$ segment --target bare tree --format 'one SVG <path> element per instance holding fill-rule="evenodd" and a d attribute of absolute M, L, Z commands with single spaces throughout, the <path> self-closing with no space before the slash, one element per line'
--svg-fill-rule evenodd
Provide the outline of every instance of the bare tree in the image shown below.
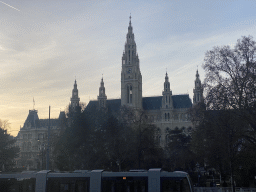
<path fill-rule="evenodd" d="M 203 67 L 206 72 L 205 85 L 207 107 L 211 109 L 246 109 L 252 106 L 255 102 L 256 78 L 256 47 L 255 42 L 251 36 L 243 37 L 237 41 L 237 43 L 234 49 L 232 49 L 228 46 L 218 47 L 214 47 L 213 50 L 207 52 L 205 56 L 204 63 Z"/>
<path fill-rule="evenodd" d="M 240 144 L 244 145 L 249 143 L 247 142 L 238 143 L 240 141 L 244 141 L 245 139 L 256 148 L 256 121 L 255 117 L 256 113 L 256 42 L 254 41 L 252 36 L 243 36 L 242 38 L 237 40 L 237 43 L 233 49 L 229 46 L 215 47 L 211 50 L 206 52 L 203 67 L 206 72 L 206 77 L 204 83 L 204 88 L 206 96 L 205 99 L 207 109 L 226 111 L 233 115 L 231 116 L 222 123 L 222 130 L 226 130 L 228 133 L 230 141 L 229 153 L 231 172 L 231 176 L 234 169 L 233 156 L 238 150 L 237 148 L 231 153 L 234 144 Z M 239 138 L 236 137 L 235 142 L 234 141 L 233 132 L 239 133 Z"/>

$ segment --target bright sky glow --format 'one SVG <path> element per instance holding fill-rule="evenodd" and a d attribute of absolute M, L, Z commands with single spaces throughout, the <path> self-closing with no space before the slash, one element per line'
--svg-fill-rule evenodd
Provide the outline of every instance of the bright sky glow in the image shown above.
<path fill-rule="evenodd" d="M 189 93 L 191 99 L 197 67 L 202 81 L 204 77 L 204 73 L 201 67 L 205 52 L 214 46 L 223 45 L 235 45 L 238 38 L 256 34 L 256 1 L 213 0 L 209 1 L 194 0 L 172 1 L 100 1 L 92 0 L 84 1 L 80 0 L 72 1 L 55 0 L 51 1 L 45 0 L 5 0 L 0 2 L 0 87 L 0 119 L 9 121 L 11 125 L 10 134 L 16 135 L 26 119 L 29 109 L 33 109 L 33 96 L 35 101 L 35 107 L 38 111 L 39 118 L 48 118 L 48 106 L 51 105 L 51 116 L 57 119 L 60 110 L 64 110 L 69 103 L 75 78 L 77 79 L 80 100 L 86 103 L 97 98 L 101 78 L 103 73 L 107 98 L 120 98 L 121 90 L 121 59 L 128 29 L 130 12 L 132 17 L 132 22 L 143 81 L 143 96 L 161 95 L 166 69 L 168 73 L 173 94 L 180 94 Z"/>

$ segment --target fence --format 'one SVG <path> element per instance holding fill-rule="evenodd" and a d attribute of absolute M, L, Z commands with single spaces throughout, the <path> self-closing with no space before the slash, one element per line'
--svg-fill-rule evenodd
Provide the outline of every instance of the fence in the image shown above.
<path fill-rule="evenodd" d="M 232 188 L 230 187 L 194 187 L 194 192 L 232 192 Z M 256 192 L 256 188 L 235 188 L 235 192 Z"/>

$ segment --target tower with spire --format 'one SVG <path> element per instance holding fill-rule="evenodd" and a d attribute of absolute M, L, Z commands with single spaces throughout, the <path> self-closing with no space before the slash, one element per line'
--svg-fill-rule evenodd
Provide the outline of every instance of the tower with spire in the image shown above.
<path fill-rule="evenodd" d="M 99 90 L 98 101 L 98 105 L 100 109 L 105 108 L 106 108 L 106 103 L 107 97 L 105 93 L 105 89 L 104 84 L 103 77 L 102 77 Z"/>
<path fill-rule="evenodd" d="M 128 28 L 128 32 L 126 36 L 125 50 L 124 50 L 122 58 L 122 62 L 121 81 L 121 103 L 122 107 L 124 105 L 132 107 L 136 109 L 141 109 L 142 107 L 142 76 L 140 70 L 139 62 L 139 58 L 136 49 L 136 44 L 134 38 L 133 29 L 131 23 L 131 15 Z"/>
<path fill-rule="evenodd" d="M 201 79 L 200 81 L 198 70 L 196 72 L 195 87 L 193 90 L 194 95 L 193 96 L 193 104 L 199 103 L 199 102 L 203 101 L 203 89 L 201 83 Z"/>
<path fill-rule="evenodd" d="M 162 115 L 162 119 L 165 121 L 170 121 L 172 115 L 171 110 L 173 109 L 172 92 L 170 88 L 170 84 L 169 79 L 167 72 L 166 72 L 164 85 L 164 89 L 162 93 L 162 109 L 161 107 Z"/>
<path fill-rule="evenodd" d="M 70 100 L 71 102 L 71 109 L 74 110 L 76 109 L 77 106 L 78 108 L 80 99 L 78 96 L 78 94 L 77 83 L 75 79 L 74 87 L 72 91 L 72 96 Z"/>

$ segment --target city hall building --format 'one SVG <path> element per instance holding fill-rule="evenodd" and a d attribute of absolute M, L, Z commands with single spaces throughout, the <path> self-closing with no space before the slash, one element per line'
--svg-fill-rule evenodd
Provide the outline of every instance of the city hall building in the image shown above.
<path fill-rule="evenodd" d="M 150 97 L 142 97 L 142 75 L 140 69 L 140 65 L 130 16 L 130 20 L 126 37 L 126 41 L 122 57 L 121 84 L 121 99 L 107 99 L 106 90 L 104 84 L 103 77 L 101 80 L 97 100 L 90 101 L 86 107 L 88 109 L 92 108 L 109 110 L 118 113 L 122 105 L 133 108 L 135 110 L 143 110 L 147 112 L 147 115 L 151 122 L 156 125 L 157 129 L 156 137 L 161 145 L 163 147 L 167 143 L 168 131 L 177 128 L 184 128 L 185 132 L 192 128 L 192 123 L 189 117 L 188 111 L 192 106 L 192 102 L 188 94 L 173 95 L 170 85 L 169 78 L 167 72 L 163 78 L 163 91 L 158 96 Z M 44 156 L 48 130 L 48 119 L 39 119 L 37 112 L 38 111 L 34 109 L 29 111 L 28 116 L 23 126 L 20 130 L 17 137 L 17 145 L 21 148 L 20 155 L 16 160 L 18 167 L 26 166 L 32 169 L 39 169 L 43 167 L 45 161 Z M 196 70 L 195 86 L 193 90 L 193 105 L 203 100 L 203 91 L 198 72 Z M 51 126 L 52 134 L 58 135 L 61 130 L 63 130 L 62 122 L 64 122 L 66 117 L 64 112 L 60 112 L 59 119 L 51 119 Z M 72 96 L 70 100 L 71 109 L 75 109 L 79 105 L 80 99 L 78 93 L 77 83 L 75 79 L 74 87 L 72 91 Z"/>

